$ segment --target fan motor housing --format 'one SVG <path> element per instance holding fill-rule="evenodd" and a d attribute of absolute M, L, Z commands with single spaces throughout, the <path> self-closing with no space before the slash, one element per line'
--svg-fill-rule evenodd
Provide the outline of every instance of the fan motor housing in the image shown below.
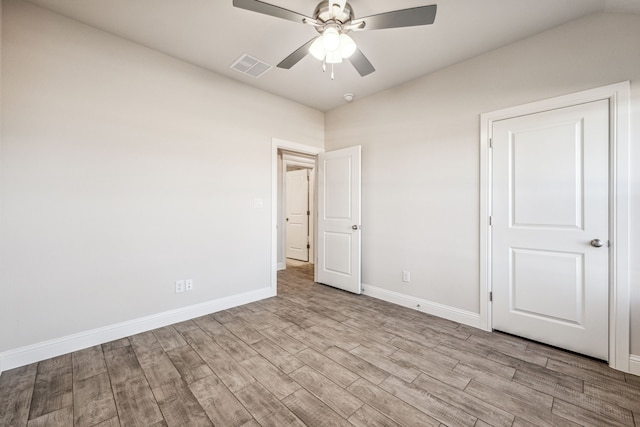
<path fill-rule="evenodd" d="M 349 3 L 346 3 L 342 13 L 337 16 L 335 14 L 332 10 L 334 7 L 338 8 L 333 1 L 329 0 L 330 1 L 323 1 L 318 4 L 314 12 L 313 18 L 325 24 L 336 24 L 341 27 L 341 26 L 349 23 L 354 17 L 353 9 Z M 324 26 L 316 28 L 321 34 L 324 29 Z"/>

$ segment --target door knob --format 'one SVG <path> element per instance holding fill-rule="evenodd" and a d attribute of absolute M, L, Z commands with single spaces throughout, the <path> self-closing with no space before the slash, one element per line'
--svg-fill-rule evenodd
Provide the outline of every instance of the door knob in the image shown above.
<path fill-rule="evenodd" d="M 359 226 L 357 225 L 353 225 L 352 228 L 354 230 L 358 230 L 359 228 Z"/>
<path fill-rule="evenodd" d="M 598 248 L 603 246 L 605 244 L 599 239 L 592 239 L 590 243 L 593 247 L 597 247 Z"/>

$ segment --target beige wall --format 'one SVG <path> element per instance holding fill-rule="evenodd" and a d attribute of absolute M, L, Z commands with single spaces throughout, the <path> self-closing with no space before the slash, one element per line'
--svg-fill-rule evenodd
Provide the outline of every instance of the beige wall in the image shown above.
<path fill-rule="evenodd" d="M 325 120 L 322 113 L 238 83 L 22 2 L 11 0 L 4 3 L 2 51 L 2 142 L 0 154 L 0 352 L 55 338 L 270 286 L 271 137 L 322 147 Z M 174 280 L 193 278 L 196 287 L 192 292 L 175 295 Z M 254 209 L 254 198 L 263 199 L 264 209 Z"/>
<path fill-rule="evenodd" d="M 628 80 L 632 81 L 632 204 L 631 208 L 632 322 L 632 353 L 640 355 L 640 140 L 640 15 L 599 14 L 581 19 L 461 63 L 412 82 L 326 113 L 325 148 L 330 150 L 361 143 L 363 149 L 363 283 L 475 313 L 479 313 L 479 144 L 480 114 L 543 99 Z M 401 270 L 410 270 L 411 284 L 401 283 Z"/>

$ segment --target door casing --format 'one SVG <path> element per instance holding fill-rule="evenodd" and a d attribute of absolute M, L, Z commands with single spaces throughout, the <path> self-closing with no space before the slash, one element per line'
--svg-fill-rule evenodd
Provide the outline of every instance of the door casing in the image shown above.
<path fill-rule="evenodd" d="M 630 168 L 630 83 L 628 81 L 554 98 L 482 114 L 481 118 L 480 153 L 480 302 L 480 327 L 488 331 L 492 331 L 492 315 L 489 294 L 492 288 L 491 277 L 491 228 L 489 222 L 492 204 L 491 183 L 492 170 L 490 146 L 494 121 L 600 100 L 608 100 L 610 107 L 610 204 L 610 237 L 611 243 L 609 283 L 609 367 L 626 372 L 630 372 L 630 309 L 629 216 L 630 194 L 629 188 Z"/>
<path fill-rule="evenodd" d="M 324 152 L 324 149 L 276 138 L 272 138 L 272 150 L 271 155 L 272 165 L 271 169 L 272 173 L 271 192 L 271 276 L 270 281 L 271 293 L 273 296 L 277 295 L 278 248 L 278 175 L 279 171 L 278 162 L 278 151 L 282 150 L 300 153 L 315 156 L 320 153 Z M 314 235 L 315 231 L 311 230 L 312 235 Z"/>

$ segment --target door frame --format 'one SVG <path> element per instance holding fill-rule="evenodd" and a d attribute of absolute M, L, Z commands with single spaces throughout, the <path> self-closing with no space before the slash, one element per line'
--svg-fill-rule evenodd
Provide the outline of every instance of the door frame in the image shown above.
<path fill-rule="evenodd" d="M 278 248 L 278 176 L 279 171 L 278 164 L 278 151 L 283 150 L 316 156 L 316 155 L 325 151 L 323 148 L 315 147 L 276 138 L 272 138 L 271 157 L 271 170 L 272 174 L 271 193 L 271 277 L 270 284 L 273 296 L 277 294 Z M 316 240 L 314 235 L 314 244 Z"/>
<path fill-rule="evenodd" d="M 480 305 L 480 328 L 487 331 L 492 331 L 492 309 L 489 296 L 492 289 L 491 276 L 491 228 L 489 224 L 492 202 L 492 168 L 490 150 L 490 141 L 492 137 L 493 122 L 500 120 L 601 100 L 609 100 L 610 110 L 610 151 L 609 202 L 610 224 L 609 315 L 609 367 L 626 372 L 630 372 L 630 264 L 629 260 L 630 224 L 629 208 L 630 204 L 630 82 L 626 81 L 580 92 L 481 114 L 480 147 Z"/>

